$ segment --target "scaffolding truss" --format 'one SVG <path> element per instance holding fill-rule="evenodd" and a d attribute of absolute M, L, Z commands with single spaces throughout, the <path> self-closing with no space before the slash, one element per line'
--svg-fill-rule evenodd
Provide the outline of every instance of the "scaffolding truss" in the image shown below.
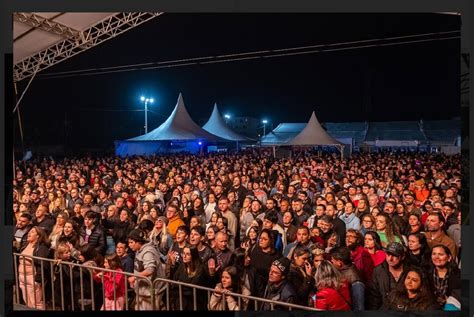
<path fill-rule="evenodd" d="M 121 12 L 110 16 L 87 29 L 82 32 L 56 22 L 52 22 L 42 17 L 32 14 L 14 14 L 14 20 L 56 34 L 66 37 L 66 39 L 55 44 L 33 55 L 22 60 L 14 65 L 14 81 L 17 82 L 29 77 L 33 76 L 38 72 L 48 68 L 56 64 L 117 36 L 138 26 L 164 13 L 161 12 Z"/>

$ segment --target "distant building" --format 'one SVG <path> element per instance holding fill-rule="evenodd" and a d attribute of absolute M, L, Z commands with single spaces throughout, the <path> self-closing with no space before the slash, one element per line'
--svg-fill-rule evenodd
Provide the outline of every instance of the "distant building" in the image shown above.
<path fill-rule="evenodd" d="M 255 118 L 249 117 L 232 117 L 226 120 L 227 124 L 229 125 L 231 129 L 238 133 L 251 138 L 256 138 L 258 135 L 263 133 L 263 131 L 260 127 L 261 125 L 259 120 Z M 268 132 L 271 131 L 269 128 Z"/>

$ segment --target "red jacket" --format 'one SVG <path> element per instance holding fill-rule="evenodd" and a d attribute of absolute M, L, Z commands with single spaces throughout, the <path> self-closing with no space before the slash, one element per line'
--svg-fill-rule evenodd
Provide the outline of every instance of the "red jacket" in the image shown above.
<path fill-rule="evenodd" d="M 353 262 L 356 267 L 360 272 L 365 284 L 366 284 L 372 280 L 372 276 L 374 265 L 371 254 L 362 246 L 358 246 L 354 251 L 351 251 L 351 257 Z"/>
<path fill-rule="evenodd" d="M 112 300 L 114 299 L 114 285 L 116 290 L 115 293 L 116 298 L 123 297 L 125 294 L 125 275 L 121 274 L 122 270 L 117 268 L 115 275 L 115 286 L 114 283 L 114 273 L 110 272 L 103 272 L 103 287 L 105 292 L 105 298 Z M 93 279 L 100 283 L 102 280 L 102 278 L 96 275 L 95 275 Z"/>
<path fill-rule="evenodd" d="M 332 288 L 326 288 L 318 291 L 316 294 L 315 308 L 325 310 L 336 311 L 340 310 L 345 311 L 351 310 L 351 298 L 349 289 L 348 285 L 345 281 L 343 285 L 339 290 L 339 292 Z"/>

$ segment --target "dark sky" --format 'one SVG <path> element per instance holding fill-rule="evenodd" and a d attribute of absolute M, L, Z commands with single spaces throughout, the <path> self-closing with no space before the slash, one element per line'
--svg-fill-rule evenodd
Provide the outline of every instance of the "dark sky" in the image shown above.
<path fill-rule="evenodd" d="M 144 109 L 138 97 L 144 93 L 151 95 L 157 100 L 148 116 L 149 131 L 161 124 L 175 106 L 178 94 L 182 92 L 186 106 L 195 122 L 204 123 L 211 113 L 214 102 L 218 103 L 222 113 L 229 112 L 235 116 L 244 115 L 270 119 L 274 126 L 281 122 L 306 122 L 314 109 L 321 122 L 449 119 L 460 114 L 459 100 L 460 80 L 460 40 L 450 40 L 273 58 L 212 64 L 54 79 L 38 78 L 33 81 L 21 104 L 26 144 L 64 144 L 65 116 L 69 122 L 68 144 L 80 147 L 110 147 L 114 140 L 133 137 L 143 133 L 144 112 L 107 112 L 102 109 Z M 275 49 L 425 33 L 460 30 L 459 16 L 428 14 L 178 14 L 166 13 L 134 29 L 46 70 L 42 74 L 64 71 L 161 61 L 271 49 Z"/>

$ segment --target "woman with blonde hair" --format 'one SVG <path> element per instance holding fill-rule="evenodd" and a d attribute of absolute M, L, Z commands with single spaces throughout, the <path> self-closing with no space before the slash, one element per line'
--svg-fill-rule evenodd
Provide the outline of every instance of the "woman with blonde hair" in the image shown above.
<path fill-rule="evenodd" d="M 55 250 L 57 244 L 56 243 L 63 230 L 64 226 L 66 222 L 69 218 L 67 213 L 63 211 L 60 211 L 56 218 L 55 226 L 54 224 L 51 234 L 49 236 L 49 240 L 51 243 L 51 250 Z"/>
<path fill-rule="evenodd" d="M 351 299 L 349 287 L 347 282 L 343 281 L 340 272 L 328 261 L 324 260 L 319 265 L 315 274 L 315 283 L 317 291 L 314 303 L 315 308 L 325 310 L 335 311 L 340 310 L 346 311 L 351 310 Z"/>
<path fill-rule="evenodd" d="M 168 225 L 168 220 L 165 216 L 160 216 L 155 222 L 152 230 L 150 233 L 150 240 L 154 245 L 156 249 L 160 252 L 162 264 L 165 264 L 167 260 L 167 255 L 173 243 L 173 238 L 168 232 L 167 223 Z"/>
<path fill-rule="evenodd" d="M 55 208 L 55 201 L 57 196 L 56 195 L 54 192 L 49 192 L 47 195 L 47 197 L 49 204 L 48 206 L 50 211 L 53 211 Z"/>

